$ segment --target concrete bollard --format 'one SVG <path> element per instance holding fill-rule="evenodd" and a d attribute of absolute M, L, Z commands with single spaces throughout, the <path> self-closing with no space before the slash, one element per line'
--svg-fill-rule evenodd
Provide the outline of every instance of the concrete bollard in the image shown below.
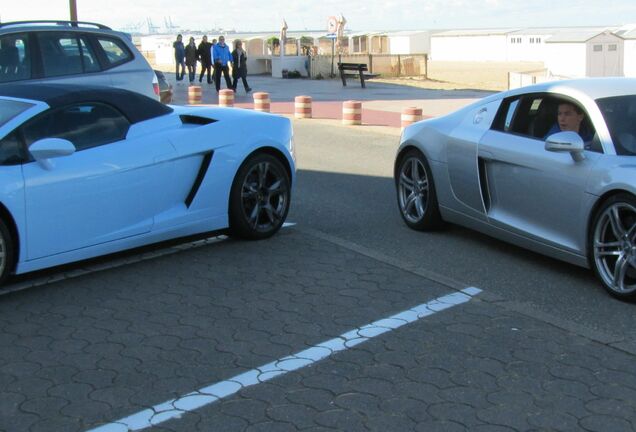
<path fill-rule="evenodd" d="M 234 91 L 231 89 L 223 89 L 219 91 L 218 99 L 219 97 L 219 106 L 224 107 L 233 107 L 234 105 Z"/>
<path fill-rule="evenodd" d="M 401 129 L 403 130 L 408 126 L 421 120 L 422 120 L 422 109 L 415 107 L 407 107 L 402 110 L 401 117 Z"/>
<path fill-rule="evenodd" d="M 257 92 L 253 94 L 254 104 L 254 110 L 262 112 L 270 112 L 270 100 L 269 93 L 265 92 Z"/>
<path fill-rule="evenodd" d="M 358 101 L 344 101 L 342 108 L 342 124 L 349 125 L 361 125 L 362 102 Z"/>
<path fill-rule="evenodd" d="M 192 85 L 188 87 L 188 104 L 200 104 L 202 100 L 202 90 L 200 86 L 196 86 Z"/>
<path fill-rule="evenodd" d="M 295 96 L 295 118 L 312 118 L 312 110 L 311 106 L 312 98 L 309 96 Z"/>

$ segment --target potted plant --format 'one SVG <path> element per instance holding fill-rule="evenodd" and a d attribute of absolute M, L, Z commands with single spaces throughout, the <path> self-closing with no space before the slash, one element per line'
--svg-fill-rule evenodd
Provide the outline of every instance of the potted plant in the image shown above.
<path fill-rule="evenodd" d="M 267 45 L 273 55 L 278 55 L 280 52 L 280 39 L 275 36 L 273 36 L 267 39 Z"/>

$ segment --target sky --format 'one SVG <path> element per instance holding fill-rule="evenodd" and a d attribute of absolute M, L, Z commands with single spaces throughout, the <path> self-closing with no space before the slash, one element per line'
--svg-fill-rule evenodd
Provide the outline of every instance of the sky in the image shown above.
<path fill-rule="evenodd" d="M 79 20 L 98 22 L 116 29 L 128 29 L 146 23 L 149 17 L 155 26 L 162 26 L 168 17 L 180 29 L 205 30 L 220 28 L 241 31 L 278 31 L 284 18 L 290 30 L 326 30 L 328 17 L 341 14 L 347 19 L 346 28 L 354 31 L 369 30 L 383 30 L 387 31 L 410 30 L 503 27 L 581 26 L 604 26 L 636 23 L 636 1 L 631 0 L 404 0 L 239 0 L 222 2 L 209 0 L 76 0 Z M 69 19 L 69 0 L 0 0 L 0 21 L 48 19 Z"/>

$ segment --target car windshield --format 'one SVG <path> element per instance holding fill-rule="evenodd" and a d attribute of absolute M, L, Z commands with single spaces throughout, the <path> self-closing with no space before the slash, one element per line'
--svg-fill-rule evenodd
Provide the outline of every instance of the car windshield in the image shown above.
<path fill-rule="evenodd" d="M 10 100 L 6 100 L 0 99 L 0 126 L 2 126 L 10 120 L 28 109 L 34 105 L 29 103 L 18 101 Z"/>
<path fill-rule="evenodd" d="M 636 95 L 628 95 L 626 96 L 621 96 L 597 99 L 597 104 L 601 111 L 606 123 L 616 150 L 616 153 L 620 155 L 636 155 Z"/>

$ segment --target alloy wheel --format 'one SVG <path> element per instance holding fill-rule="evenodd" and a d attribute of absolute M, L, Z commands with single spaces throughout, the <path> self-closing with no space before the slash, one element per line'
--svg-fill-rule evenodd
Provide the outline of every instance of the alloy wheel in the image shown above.
<path fill-rule="evenodd" d="M 423 219 L 429 198 L 429 183 L 425 167 L 420 159 L 416 157 L 411 157 L 404 162 L 401 167 L 398 183 L 398 192 L 400 209 L 406 220 L 412 223 L 418 223 Z"/>
<path fill-rule="evenodd" d="M 244 216 L 250 228 L 259 232 L 267 232 L 277 228 L 282 222 L 286 214 L 289 190 L 283 174 L 279 168 L 266 161 L 260 161 L 249 170 L 242 185 L 241 192 L 241 200 Z"/>
<path fill-rule="evenodd" d="M 619 295 L 628 295 L 636 292 L 636 208 L 631 204 L 619 201 L 612 204 L 604 210 L 597 220 L 593 236 L 593 256 L 595 265 L 599 275 L 606 286 L 613 292 Z"/>

